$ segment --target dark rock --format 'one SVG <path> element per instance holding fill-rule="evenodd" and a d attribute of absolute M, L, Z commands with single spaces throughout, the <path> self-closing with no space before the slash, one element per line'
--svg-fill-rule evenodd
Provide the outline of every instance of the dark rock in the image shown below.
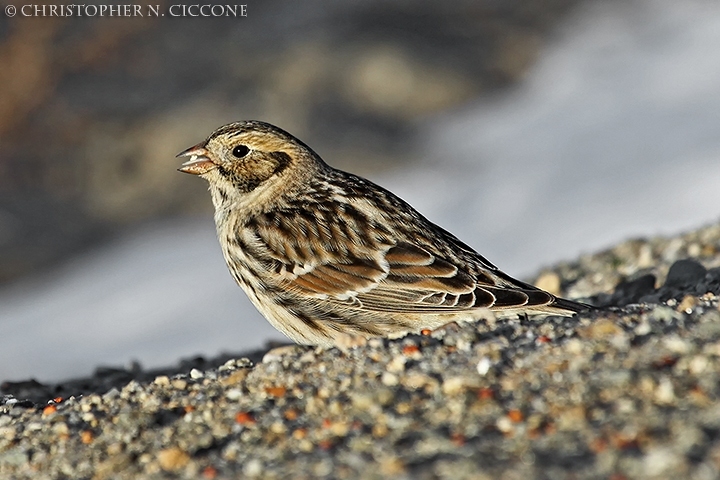
<path fill-rule="evenodd" d="M 656 277 L 651 274 L 647 274 L 633 280 L 627 280 L 623 281 L 617 285 L 609 303 L 611 305 L 623 306 L 632 303 L 638 303 L 641 297 L 651 294 L 655 291 L 655 287 Z"/>
<path fill-rule="evenodd" d="M 707 291 L 712 292 L 716 294 L 720 294 L 720 267 L 716 267 L 707 271 L 706 277 Z"/>
<path fill-rule="evenodd" d="M 704 280 L 707 270 L 701 264 L 694 260 L 690 259 L 678 260 L 670 267 L 664 287 L 677 287 L 679 288 L 697 284 Z"/>

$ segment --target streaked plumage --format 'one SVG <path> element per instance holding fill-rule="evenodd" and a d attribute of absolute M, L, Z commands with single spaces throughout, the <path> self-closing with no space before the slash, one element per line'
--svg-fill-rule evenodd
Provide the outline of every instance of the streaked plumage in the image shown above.
<path fill-rule="evenodd" d="M 209 182 L 220 244 L 231 274 L 273 326 L 298 343 L 330 345 L 338 334 L 397 336 L 426 329 L 434 329 L 452 321 L 477 320 L 491 310 L 497 315 L 532 314 L 572 315 L 588 306 L 559 298 L 505 274 L 460 240 L 431 222 L 397 196 L 370 181 L 329 167 L 313 150 L 287 132 L 261 121 L 241 121 L 218 128 L 207 140 L 179 154 L 192 158 L 179 170 L 201 176 Z"/>

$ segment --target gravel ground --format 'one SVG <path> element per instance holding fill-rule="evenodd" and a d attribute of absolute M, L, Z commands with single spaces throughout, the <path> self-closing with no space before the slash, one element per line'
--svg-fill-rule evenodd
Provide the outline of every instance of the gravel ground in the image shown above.
<path fill-rule="evenodd" d="M 549 478 L 675 478 L 711 479 L 720 477 L 720 226 L 714 225 L 678 237 L 630 241 L 542 272 L 537 280 L 544 288 L 588 300 L 601 308 L 574 318 L 489 319 L 472 325 L 452 325 L 428 335 L 392 340 L 347 338 L 337 349 L 281 346 L 254 358 L 229 359 L 216 369 L 206 361 L 164 371 L 101 371 L 92 378 L 52 386 L 27 383 L 3 385 L 10 394 L 0 398 L 0 478 L 317 478 Z M 55 392 L 77 395 L 46 401 Z"/>

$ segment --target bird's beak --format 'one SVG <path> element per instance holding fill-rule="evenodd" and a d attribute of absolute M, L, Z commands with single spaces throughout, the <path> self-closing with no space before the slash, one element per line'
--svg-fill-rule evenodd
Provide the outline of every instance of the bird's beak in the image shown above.
<path fill-rule="evenodd" d="M 210 160 L 208 151 L 204 146 L 204 142 L 192 147 L 178 154 L 177 157 L 191 157 L 188 161 L 182 164 L 178 171 L 185 173 L 196 175 L 202 175 L 206 173 L 217 166 L 217 165 Z"/>

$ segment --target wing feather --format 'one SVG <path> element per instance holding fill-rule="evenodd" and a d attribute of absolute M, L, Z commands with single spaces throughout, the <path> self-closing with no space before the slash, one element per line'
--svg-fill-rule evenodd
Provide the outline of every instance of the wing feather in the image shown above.
<path fill-rule="evenodd" d="M 275 211 L 272 215 L 260 216 L 251 227 L 260 244 L 266 247 L 266 254 L 275 262 L 284 265 L 284 285 L 287 289 L 347 306 L 349 299 L 354 306 L 371 311 L 414 313 L 441 313 L 459 312 L 488 307 L 503 309 L 522 306 L 545 305 L 553 301 L 554 297 L 529 285 L 514 281 L 509 277 L 484 268 L 463 265 L 462 261 L 442 255 L 430 247 L 424 247 L 398 239 L 389 245 L 387 228 L 367 220 L 359 210 L 349 207 L 339 212 L 350 216 L 335 218 L 327 212 L 312 217 L 305 211 Z"/>
<path fill-rule="evenodd" d="M 407 243 L 398 243 L 386 252 L 385 259 L 391 264 L 400 266 L 401 265 L 430 265 L 434 260 L 434 256 L 425 250 Z"/>
<path fill-rule="evenodd" d="M 520 290 L 501 288 L 495 288 L 485 287 L 485 290 L 492 294 L 495 298 L 494 307 L 512 307 L 523 306 L 527 304 L 529 299 L 528 294 Z"/>
<path fill-rule="evenodd" d="M 443 277 L 448 278 L 453 276 L 458 272 L 458 268 L 449 263 L 439 259 L 435 259 L 433 263 L 429 265 L 397 265 L 390 262 L 392 274 L 396 276 L 415 277 Z"/>

